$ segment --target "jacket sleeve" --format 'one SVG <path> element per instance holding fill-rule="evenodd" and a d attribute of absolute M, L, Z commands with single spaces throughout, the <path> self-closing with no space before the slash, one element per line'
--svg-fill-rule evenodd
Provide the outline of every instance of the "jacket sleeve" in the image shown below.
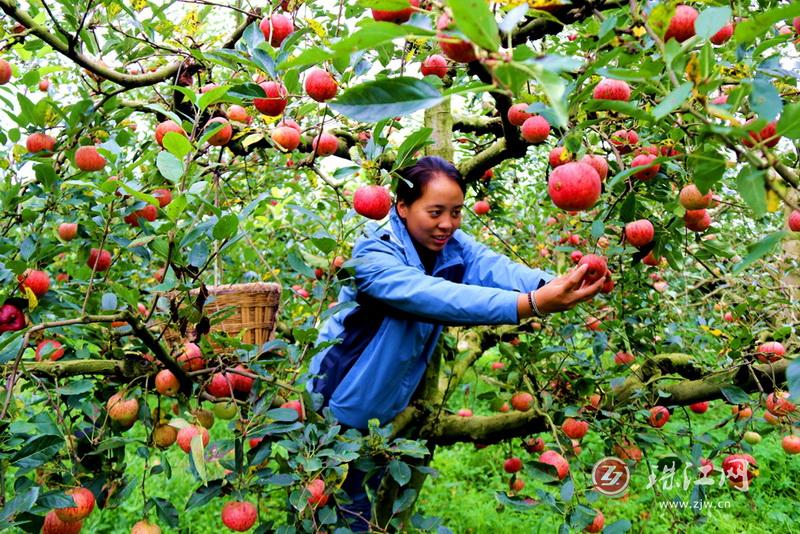
<path fill-rule="evenodd" d="M 354 269 L 356 286 L 359 291 L 389 306 L 429 321 L 457 325 L 518 324 L 517 303 L 519 292 L 511 290 L 452 282 L 441 278 L 427 275 L 416 267 L 408 265 L 398 256 L 403 253 L 391 249 L 394 245 L 380 240 L 364 239 L 356 243 L 350 263 Z"/>
<path fill-rule="evenodd" d="M 553 279 L 554 275 L 539 269 L 534 269 L 512 261 L 507 257 L 493 251 L 464 232 L 459 231 L 457 237 L 463 248 L 466 267 L 464 283 L 486 286 L 522 292 L 528 292 L 539 288 Z"/>

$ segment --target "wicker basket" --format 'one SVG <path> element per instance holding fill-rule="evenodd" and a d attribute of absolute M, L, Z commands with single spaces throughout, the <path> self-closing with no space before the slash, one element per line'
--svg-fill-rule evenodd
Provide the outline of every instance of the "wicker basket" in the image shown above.
<path fill-rule="evenodd" d="M 219 312 L 227 315 L 224 320 L 212 326 L 212 331 L 221 331 L 235 336 L 244 331 L 242 338 L 243 342 L 260 346 L 272 338 L 275 330 L 277 313 L 280 298 L 281 286 L 275 283 L 248 283 L 213 286 L 208 286 L 209 297 L 205 304 L 204 311 L 209 316 Z M 192 290 L 192 296 L 196 295 L 200 290 Z"/>

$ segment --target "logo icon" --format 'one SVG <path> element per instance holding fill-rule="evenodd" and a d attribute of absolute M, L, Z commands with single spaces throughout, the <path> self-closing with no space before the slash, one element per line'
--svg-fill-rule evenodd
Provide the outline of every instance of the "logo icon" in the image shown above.
<path fill-rule="evenodd" d="M 595 490 L 604 495 L 611 497 L 620 497 L 626 492 L 630 478 L 630 473 L 627 464 L 618 457 L 610 456 L 601 459 L 594 464 L 591 475 Z"/>

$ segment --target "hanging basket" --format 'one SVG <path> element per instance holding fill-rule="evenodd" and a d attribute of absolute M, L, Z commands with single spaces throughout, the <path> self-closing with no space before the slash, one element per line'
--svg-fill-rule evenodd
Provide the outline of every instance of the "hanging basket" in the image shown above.
<path fill-rule="evenodd" d="M 235 337 L 243 332 L 242 339 L 244 343 L 260 346 L 272 338 L 275 330 L 281 287 L 278 283 L 247 283 L 212 286 L 207 286 L 208 296 L 204 306 L 204 314 L 212 320 L 211 332 L 223 332 Z M 179 333 L 170 327 L 164 334 L 168 342 L 177 342 L 181 337 Z M 192 327 L 187 330 L 187 340 L 195 340 L 195 333 Z M 198 288 L 189 293 L 195 299 L 199 293 Z M 217 313 L 224 317 L 221 322 L 215 322 Z"/>
<path fill-rule="evenodd" d="M 215 332 L 220 331 L 235 336 L 244 331 L 242 338 L 244 343 L 260 346 L 272 338 L 275 330 L 277 313 L 280 298 L 281 286 L 276 283 L 248 283 L 213 286 L 207 287 L 209 295 L 204 308 L 205 313 L 210 317 L 217 313 L 221 312 L 227 316 L 222 321 L 213 325 L 211 330 Z M 193 290 L 191 294 L 196 295 L 200 290 Z"/>

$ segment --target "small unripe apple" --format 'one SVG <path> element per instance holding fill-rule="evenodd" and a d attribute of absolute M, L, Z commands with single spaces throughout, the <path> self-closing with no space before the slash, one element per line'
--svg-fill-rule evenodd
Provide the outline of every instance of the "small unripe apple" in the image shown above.
<path fill-rule="evenodd" d="M 743 440 L 752 445 L 758 444 L 762 441 L 762 436 L 758 432 L 752 431 L 746 431 L 743 436 Z"/>
<path fill-rule="evenodd" d="M 153 430 L 153 444 L 157 447 L 163 449 L 170 447 L 177 439 L 178 429 L 167 424 L 157 424 Z"/>

